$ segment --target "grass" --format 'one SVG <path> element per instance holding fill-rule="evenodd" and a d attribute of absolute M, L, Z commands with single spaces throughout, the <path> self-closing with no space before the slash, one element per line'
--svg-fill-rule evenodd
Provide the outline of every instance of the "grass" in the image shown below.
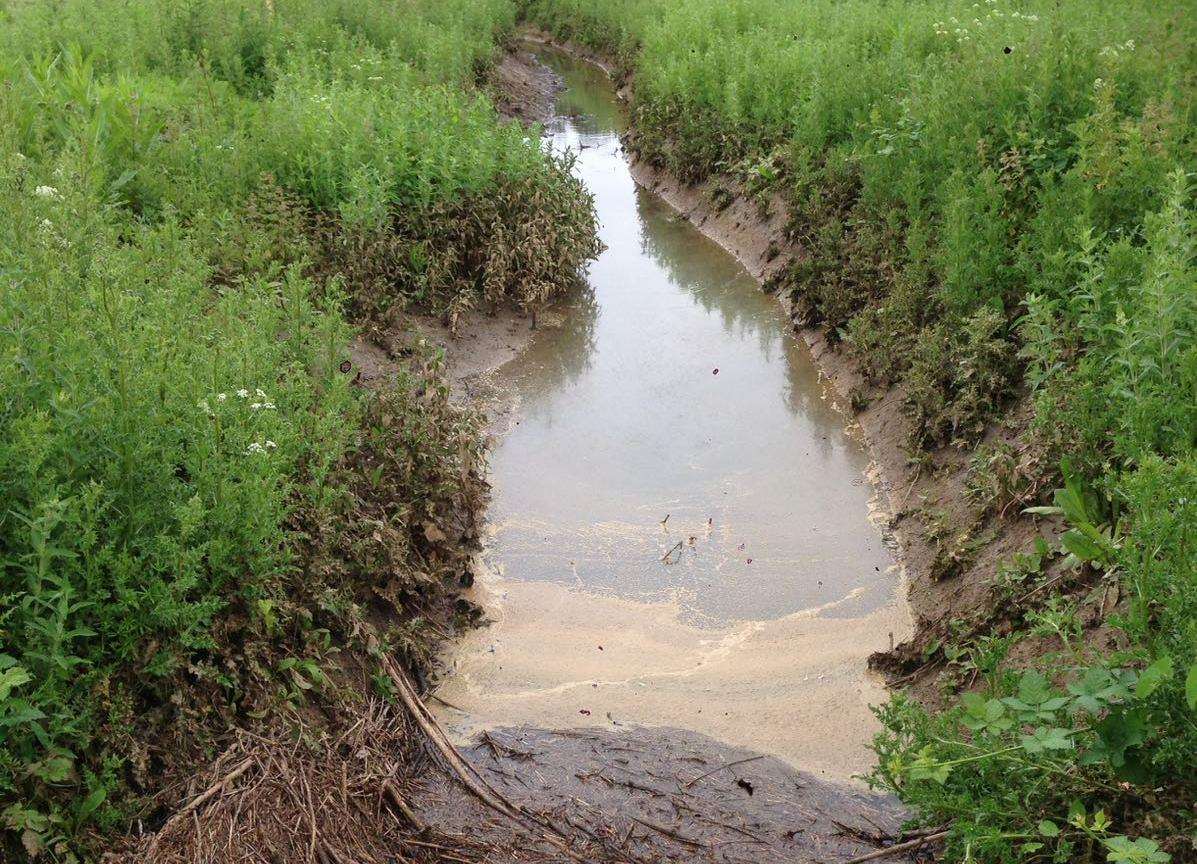
<path fill-rule="evenodd" d="M 1078 637 L 1078 596 L 1041 593 L 1012 641 L 1037 636 L 1058 647 L 1028 670 L 1001 663 L 950 709 L 935 714 L 900 696 L 883 710 L 876 782 L 919 807 L 925 822 L 952 824 L 949 861 L 1135 861 L 1191 860 L 1197 743 L 1197 511 L 1197 277 L 1194 176 L 1197 166 L 1197 22 L 1188 3 L 992 0 L 977 3 L 861 0 L 648 0 L 525 0 L 524 14 L 554 34 L 611 54 L 634 76 L 634 150 L 639 157 L 688 181 L 728 180 L 765 201 L 780 195 L 791 217 L 789 233 L 804 254 L 771 285 L 790 295 L 804 323 L 820 326 L 855 357 L 873 385 L 901 386 L 913 424 L 912 452 L 949 445 L 970 450 L 1015 403 L 1033 402 L 1033 423 L 1017 459 L 984 450 L 975 457 L 968 487 L 984 507 L 1006 513 L 1032 490 L 1061 486 L 1047 512 L 1067 523 L 1062 549 L 1027 550 L 1002 579 L 1033 558 L 1077 571 L 1067 584 L 1118 588 L 1127 600 L 1109 620 L 1120 649 L 1102 654 Z"/>
<path fill-rule="evenodd" d="M 439 615 L 475 538 L 468 527 L 482 495 L 480 440 L 473 419 L 451 406 L 435 357 L 420 349 L 391 386 L 366 394 L 345 371 L 355 327 L 380 330 L 409 308 L 456 314 L 479 301 L 535 306 L 566 286 L 594 249 L 593 210 L 575 179 L 518 126 L 503 124 L 478 88 L 516 14 L 506 0 L 361 5 L 327 0 L 65 1 L 0 3 L 0 425 L 0 855 L 62 861 L 90 859 L 108 834 L 157 816 L 146 802 L 178 771 L 213 753 L 230 724 L 270 717 L 330 684 L 325 665 L 382 596 L 399 612 L 385 638 L 414 665 L 426 659 L 430 636 L 418 617 Z"/>

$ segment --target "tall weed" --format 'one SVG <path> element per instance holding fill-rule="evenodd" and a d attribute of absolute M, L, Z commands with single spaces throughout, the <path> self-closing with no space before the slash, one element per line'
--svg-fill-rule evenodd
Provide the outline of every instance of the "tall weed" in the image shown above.
<path fill-rule="evenodd" d="M 483 489 L 475 423 L 450 406 L 435 360 L 425 357 L 384 392 L 367 398 L 344 371 L 354 327 L 378 308 L 457 310 L 480 301 L 535 306 L 565 287 L 595 252 L 593 207 L 567 169 L 518 126 L 504 125 L 477 88 L 516 16 L 508 0 L 428 0 L 376 5 L 324 0 L 195 0 L 65 0 L 0 6 L 0 402 L 0 829 L 0 855 L 70 860 L 97 847 L 88 840 L 130 824 L 141 799 L 192 758 L 204 758 L 230 724 L 269 714 L 322 676 L 315 660 L 352 635 L 346 623 L 358 603 L 376 602 L 375 565 L 392 575 L 384 597 L 408 622 L 402 647 L 413 662 L 426 659 L 429 635 L 411 622 L 445 599 L 477 532 L 467 524 Z M 352 253 L 372 243 L 388 250 L 367 273 Z"/>

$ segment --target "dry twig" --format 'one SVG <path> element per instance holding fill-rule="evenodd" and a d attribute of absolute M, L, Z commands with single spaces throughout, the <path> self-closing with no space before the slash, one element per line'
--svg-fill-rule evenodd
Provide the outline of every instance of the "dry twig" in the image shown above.
<path fill-rule="evenodd" d="M 912 850 L 934 841 L 942 839 L 947 836 L 949 832 L 945 830 L 940 832 L 900 843 L 843 861 L 841 864 L 858 864 L 888 856 L 894 853 Z"/>

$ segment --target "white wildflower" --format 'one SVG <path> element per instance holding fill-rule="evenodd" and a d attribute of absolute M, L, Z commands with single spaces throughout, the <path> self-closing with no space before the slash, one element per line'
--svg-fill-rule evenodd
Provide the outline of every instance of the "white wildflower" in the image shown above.
<path fill-rule="evenodd" d="M 262 444 L 253 441 L 246 449 L 246 455 L 265 454 L 266 451 Z"/>
<path fill-rule="evenodd" d="M 40 185 L 35 190 L 35 194 L 39 197 L 47 199 L 56 199 L 61 197 L 59 191 L 54 187 L 47 185 Z"/>
<path fill-rule="evenodd" d="M 207 414 L 212 414 L 211 409 L 208 402 L 205 400 L 200 400 L 197 404 L 198 408 Z"/>
<path fill-rule="evenodd" d="M 247 389 L 242 388 L 237 391 L 236 395 L 240 398 L 244 399 L 249 397 L 249 393 Z"/>
<path fill-rule="evenodd" d="M 267 394 L 259 388 L 255 388 L 255 394 L 258 398 L 263 400 L 267 398 Z"/>
<path fill-rule="evenodd" d="M 271 440 L 266 440 L 264 445 L 267 450 L 272 450 L 277 448 L 277 444 Z"/>
<path fill-rule="evenodd" d="M 216 398 L 218 402 L 225 402 L 227 399 L 227 394 L 222 392 L 222 393 L 217 394 Z"/>

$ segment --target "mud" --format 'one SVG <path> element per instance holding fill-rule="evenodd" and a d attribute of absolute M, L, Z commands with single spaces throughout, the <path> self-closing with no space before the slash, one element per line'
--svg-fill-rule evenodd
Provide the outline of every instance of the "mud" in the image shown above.
<path fill-rule="evenodd" d="M 543 123 L 551 120 L 555 112 L 555 99 L 562 87 L 561 80 L 545 65 L 538 62 L 530 48 L 517 46 L 501 58 L 493 71 L 491 92 L 496 106 L 505 117 L 516 119 L 526 124 Z"/>
<path fill-rule="evenodd" d="M 539 815 L 543 821 L 590 842 L 592 859 L 637 862 L 709 862 L 759 864 L 774 862 L 836 862 L 884 848 L 901 838 L 902 813 L 893 801 L 797 772 L 779 760 L 720 744 L 694 732 L 670 729 L 615 732 L 595 730 L 547 732 L 540 730 L 496 729 L 463 752 L 472 766 L 509 800 Z M 440 780 L 422 786 L 423 815 L 445 832 L 510 847 L 511 824 L 496 820 L 473 801 L 464 801 Z M 575 860 L 529 837 L 521 859 L 507 852 L 490 860 Z M 884 859 L 893 863 L 918 859 L 894 853 Z"/>
<path fill-rule="evenodd" d="M 695 628 L 680 620 L 676 604 L 653 604 L 613 597 L 588 597 L 569 587 L 546 583 L 505 582 L 503 603 L 483 602 L 489 613 L 501 616 L 499 625 L 467 633 L 454 650 L 455 667 L 438 691 L 440 720 L 463 741 L 488 727 L 525 723 L 561 728 L 600 726 L 608 730 L 627 730 L 647 722 L 695 729 L 718 739 L 778 756 L 821 777 L 846 780 L 871 768 L 872 756 L 866 745 L 877 727 L 868 707 L 885 699 L 885 688 L 864 672 L 868 646 L 883 646 L 901 624 L 892 606 L 860 618 L 831 618 L 812 610 L 769 622 L 746 622 L 716 630 Z"/>

